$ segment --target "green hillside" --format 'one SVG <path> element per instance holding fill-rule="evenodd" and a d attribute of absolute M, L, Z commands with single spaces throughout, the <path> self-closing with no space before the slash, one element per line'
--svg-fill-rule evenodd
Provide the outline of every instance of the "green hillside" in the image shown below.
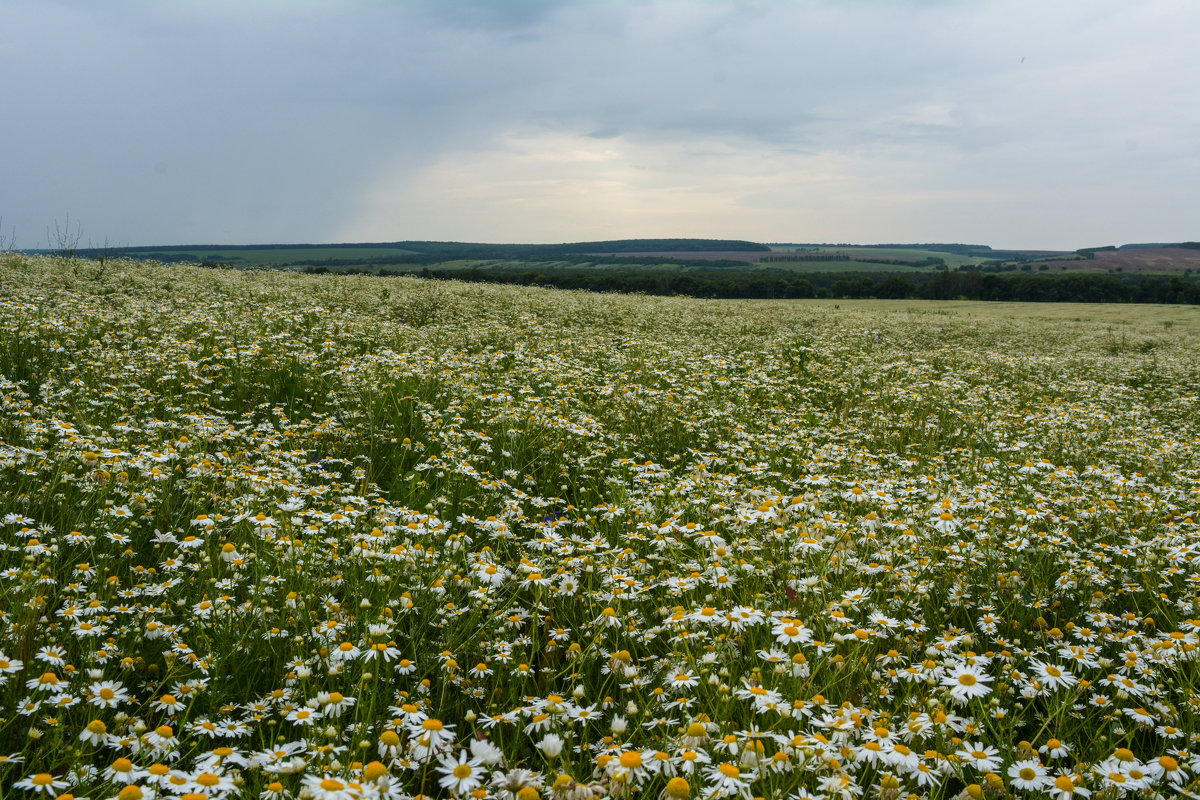
<path fill-rule="evenodd" d="M 740 240 L 692 239 L 625 239 L 615 240 L 550 244 L 508 244 L 428 241 L 406 241 L 380 243 L 138 246 L 115 248 L 90 248 L 77 251 L 79 256 L 91 258 L 111 256 L 163 262 L 194 263 L 215 262 L 237 266 L 354 266 L 410 263 L 423 264 L 463 259 L 535 258 L 540 259 L 563 255 L 690 252 L 703 253 L 738 251 L 745 252 L 771 252 L 766 245 Z"/>

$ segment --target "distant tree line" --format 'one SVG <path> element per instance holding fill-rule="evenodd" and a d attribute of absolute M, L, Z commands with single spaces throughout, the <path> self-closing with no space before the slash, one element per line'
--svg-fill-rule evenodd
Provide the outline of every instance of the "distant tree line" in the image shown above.
<path fill-rule="evenodd" d="M 855 298 L 1013 301 L 1200 304 L 1200 283 L 1194 278 L 1076 273 L 1060 275 L 1016 274 L 985 274 L 977 270 L 867 275 L 860 273 L 823 273 L 800 275 L 783 272 L 744 271 L 717 273 L 671 271 L 644 269 L 621 271 L 560 270 L 542 271 L 535 269 L 497 271 L 474 268 L 434 270 L 426 268 L 419 271 L 382 270 L 378 272 L 350 269 L 351 274 L 416 275 L 425 278 L 540 286 L 593 291 L 689 296 L 703 298 Z M 330 272 L 325 267 L 311 267 L 307 272 Z"/>
<path fill-rule="evenodd" d="M 521 264 L 538 264 L 541 272 L 564 267 L 585 267 L 594 265 L 617 266 L 629 269 L 631 264 L 655 266 L 675 266 L 707 269 L 733 268 L 746 269 L 747 261 L 728 259 L 681 258 L 653 256 L 637 256 L 635 262 L 628 256 L 609 254 L 594 255 L 551 253 L 525 255 L 481 254 L 473 256 L 457 255 L 451 258 L 436 253 L 424 254 L 411 253 L 363 258 L 304 259 L 281 263 L 277 266 L 323 267 L 330 271 L 345 271 L 356 267 L 362 272 L 393 266 L 432 266 L 458 260 L 492 262 L 484 265 L 490 269 L 512 269 Z"/>
<path fill-rule="evenodd" d="M 911 249 L 972 256 L 976 255 L 993 257 L 998 253 L 1016 251 L 995 251 L 988 245 L 953 243 L 898 243 L 864 244 L 842 243 L 835 244 L 827 243 L 819 244 L 803 244 L 799 246 L 812 247 L 845 247 L 883 249 Z"/>
<path fill-rule="evenodd" d="M 358 249 L 395 249 L 398 256 L 408 255 L 433 258 L 439 261 L 463 259 L 524 258 L 595 253 L 678 252 L 683 251 L 702 252 L 741 251 L 770 252 L 770 248 L 763 244 L 742 240 L 704 239 L 626 239 L 552 244 L 511 244 L 423 241 L 404 241 L 377 243 L 224 245 L 179 245 L 117 248 L 116 256 L 151 259 L 163 262 L 198 261 L 196 253 L 207 251 L 284 251 L 294 249 L 327 249 L 333 251 L 352 251 Z M 101 248 L 79 249 L 78 254 L 83 257 L 94 257 L 101 254 Z M 331 260 L 344 262 L 355 259 L 349 254 L 346 259 L 332 256 Z"/>
<path fill-rule="evenodd" d="M 1108 246 L 1086 248 L 1082 248 L 1075 251 L 1075 254 L 1089 260 L 1094 260 L 1096 252 L 1115 252 L 1119 249 L 1112 245 Z"/>
<path fill-rule="evenodd" d="M 820 252 L 816 253 L 787 253 L 757 258 L 757 263 L 788 262 L 826 262 L 851 261 L 850 256 L 843 254 Z"/>
<path fill-rule="evenodd" d="M 911 267 L 916 268 L 931 266 L 939 266 L 945 264 L 945 260 L 939 257 L 931 256 L 921 259 L 875 258 L 857 256 L 853 260 L 857 262 L 882 264 Z"/>
<path fill-rule="evenodd" d="M 1119 278 L 1108 275 L 1081 273 L 1061 275 L 1005 274 L 983 274 L 978 269 L 958 272 L 942 271 L 923 279 L 913 280 L 908 275 L 888 275 L 877 281 L 871 279 L 837 280 L 828 288 L 832 296 L 850 298 L 874 297 L 934 299 L 938 300 L 961 299 L 999 301 L 1200 304 L 1200 282 L 1178 276 L 1123 276 Z"/>

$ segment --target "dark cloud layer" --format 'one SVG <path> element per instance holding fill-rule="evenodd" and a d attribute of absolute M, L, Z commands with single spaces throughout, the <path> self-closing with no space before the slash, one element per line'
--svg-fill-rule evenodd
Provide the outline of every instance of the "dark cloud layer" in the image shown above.
<path fill-rule="evenodd" d="M 127 243 L 223 242 L 435 238 L 548 241 L 633 235 L 728 235 L 774 240 L 974 240 L 1002 246 L 1072 247 L 1128 241 L 1197 238 L 1191 197 L 1200 181 L 1200 110 L 1191 101 L 1200 8 L 1186 2 L 810 2 L 95 3 L 12 0 L 0 6 L 0 73 L 6 76 L 4 159 L 0 160 L 0 213 L 23 247 L 44 245 L 46 227 L 69 213 L 84 224 L 85 238 Z"/>

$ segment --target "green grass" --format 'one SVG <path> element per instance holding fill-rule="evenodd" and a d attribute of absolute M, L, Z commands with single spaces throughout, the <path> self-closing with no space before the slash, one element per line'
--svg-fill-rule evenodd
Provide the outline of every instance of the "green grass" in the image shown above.
<path fill-rule="evenodd" d="M 121 769 L 149 794 L 152 768 L 182 785 L 216 781 L 212 797 L 469 796 L 474 787 L 490 798 L 798 796 L 844 787 L 861 797 L 1026 797 L 1020 770 L 1076 782 L 1099 800 L 1120 798 L 1121 775 L 1163 795 L 1200 790 L 1193 739 L 1200 734 L 1200 509 L 1200 308 L 890 301 L 718 301 L 592 294 L 482 284 L 4 256 L 0 257 L 0 588 L 0 788 L 18 797 L 49 775 L 83 797 L 130 797 Z"/>

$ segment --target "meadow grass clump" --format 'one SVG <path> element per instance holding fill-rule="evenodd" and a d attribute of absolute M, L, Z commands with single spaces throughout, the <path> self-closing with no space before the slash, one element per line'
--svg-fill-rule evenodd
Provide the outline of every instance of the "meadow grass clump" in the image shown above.
<path fill-rule="evenodd" d="M 103 271 L 12 255 L 0 257 L 0 583 L 0 784 L 5 796 L 345 798 L 850 797 L 1145 797 L 1196 792 L 1200 761 L 1200 508 L 1200 400 L 1196 326 L 1128 323 L 1127 346 L 1113 347 L 1112 320 L 986 305 L 763 303 L 588 295 L 524 288 L 111 263 Z"/>

